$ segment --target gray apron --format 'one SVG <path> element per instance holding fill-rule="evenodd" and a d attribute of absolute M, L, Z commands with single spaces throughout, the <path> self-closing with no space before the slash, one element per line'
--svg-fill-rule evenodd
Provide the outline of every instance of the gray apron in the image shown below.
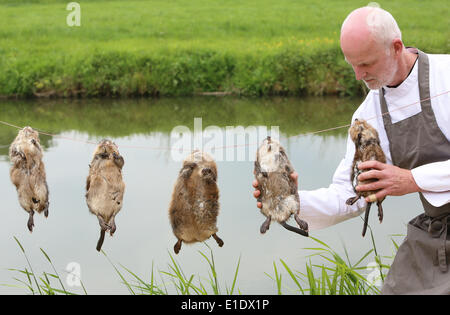
<path fill-rule="evenodd" d="M 424 213 L 411 220 L 407 227 L 407 236 L 399 248 L 382 288 L 382 294 L 450 294 L 450 272 L 448 271 L 450 262 L 450 243 L 449 239 L 450 203 L 437 207 L 432 206 L 424 197 L 422 193 L 418 193 L 424 209 Z M 421 112 L 417 114 L 393 124 L 385 101 L 383 89 L 380 89 L 380 102 L 383 115 L 383 120 L 389 143 L 393 164 L 401 168 L 410 169 L 429 163 L 443 161 L 450 159 L 450 143 L 438 126 L 431 105 L 429 83 L 429 69 L 428 56 L 423 52 L 416 50 L 418 54 L 418 71 L 419 93 L 421 101 Z"/>

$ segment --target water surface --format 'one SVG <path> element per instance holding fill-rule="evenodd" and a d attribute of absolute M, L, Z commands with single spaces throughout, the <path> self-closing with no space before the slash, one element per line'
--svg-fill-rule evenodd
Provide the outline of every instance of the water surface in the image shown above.
<path fill-rule="evenodd" d="M 254 126 L 259 128 L 279 126 L 280 137 L 294 166 L 300 175 L 300 189 L 315 189 L 329 186 L 335 169 L 345 154 L 346 142 L 346 128 L 308 136 L 308 133 L 349 123 L 353 112 L 362 100 L 356 99 L 319 98 L 280 98 L 252 99 L 204 97 L 198 98 L 138 99 L 128 100 L 68 100 L 0 101 L 0 120 L 20 126 L 28 125 L 59 137 L 41 135 L 50 194 L 50 214 L 48 219 L 36 214 L 34 231 L 31 235 L 25 226 L 29 215 L 19 206 L 16 191 L 9 178 L 8 146 L 17 134 L 17 129 L 0 125 L 0 188 L 2 200 L 0 227 L 0 284 L 19 284 L 13 280 L 14 273 L 6 268 L 25 268 L 26 261 L 12 236 L 17 237 L 26 249 L 36 273 L 52 270 L 40 251 L 41 247 L 47 252 L 65 281 L 65 267 L 73 262 L 80 265 L 82 279 L 89 293 L 119 294 L 128 292 L 105 257 L 94 250 L 99 234 L 98 220 L 89 213 L 85 200 L 85 182 L 95 143 L 104 138 L 112 138 L 117 144 L 126 162 L 123 171 L 126 188 L 123 207 L 116 219 L 118 229 L 113 238 L 106 237 L 103 249 L 114 262 L 125 266 L 149 282 L 152 263 L 156 269 L 166 270 L 176 239 L 172 233 L 167 213 L 172 191 L 181 163 L 173 158 L 170 148 L 173 143 L 170 134 L 174 127 L 182 125 L 193 130 L 195 117 L 202 118 L 202 127 L 215 126 L 224 133 L 227 127 L 233 128 Z M 303 272 L 312 252 L 303 248 L 318 246 L 313 240 L 301 237 L 274 223 L 265 235 L 259 234 L 259 228 L 264 219 L 257 209 L 252 194 L 253 162 L 256 146 L 250 144 L 241 148 L 249 158 L 243 161 L 238 160 L 239 151 L 233 152 L 234 159 L 227 159 L 225 155 L 217 162 L 221 210 L 218 220 L 219 235 L 226 244 L 220 249 L 212 238 L 206 242 L 213 250 L 222 291 L 225 292 L 224 284 L 231 286 L 237 261 L 241 257 L 237 287 L 243 294 L 276 294 L 276 285 L 265 273 L 273 274 L 273 262 L 282 259 L 293 269 Z M 378 224 L 376 215 L 372 214 L 370 221 L 379 253 L 386 256 L 392 255 L 393 247 L 390 239 L 392 234 L 406 234 L 406 222 L 421 211 L 416 195 L 401 197 L 390 197 L 384 202 L 385 216 L 383 224 Z M 343 243 L 347 249 L 350 259 L 355 262 L 372 247 L 371 237 L 361 238 L 362 220 L 357 217 L 332 227 L 310 233 L 344 255 Z M 183 267 L 186 274 L 198 274 L 207 279 L 208 265 L 197 251 L 208 251 L 203 243 L 184 246 L 176 259 Z M 0 286 L 0 293 L 27 293 L 26 290 Z M 287 287 L 294 288 L 286 273 L 283 278 Z M 79 288 L 66 286 L 70 291 L 81 292 Z M 323 263 L 319 258 L 313 258 L 313 262 Z M 173 292 L 173 286 L 168 284 L 169 291 Z M 289 288 L 284 288 L 283 292 L 290 293 Z"/>

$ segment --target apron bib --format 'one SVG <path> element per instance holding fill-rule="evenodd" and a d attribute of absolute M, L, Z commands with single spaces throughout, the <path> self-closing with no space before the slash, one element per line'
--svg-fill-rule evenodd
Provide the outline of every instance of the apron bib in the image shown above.
<path fill-rule="evenodd" d="M 450 243 L 448 234 L 450 230 L 448 226 L 450 221 L 450 202 L 438 208 L 433 206 L 424 198 L 423 193 L 419 193 L 420 199 L 424 209 L 424 213 L 411 220 L 407 227 L 407 236 L 399 248 L 382 288 L 382 294 L 450 294 L 450 274 L 448 266 L 450 262 Z M 392 160 L 394 165 L 409 170 L 428 163 L 450 160 L 450 143 L 438 126 L 431 105 L 429 83 L 429 68 L 428 55 L 416 49 L 418 56 L 418 79 L 421 111 L 417 114 L 393 124 L 387 106 L 384 96 L 384 91 L 381 87 L 379 93 L 382 113 L 388 113 L 383 115 L 383 120 L 389 143 Z"/>

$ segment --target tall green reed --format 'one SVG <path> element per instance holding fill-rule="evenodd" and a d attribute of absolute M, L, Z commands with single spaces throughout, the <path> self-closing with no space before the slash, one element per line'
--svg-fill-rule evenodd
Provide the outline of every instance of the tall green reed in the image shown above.
<path fill-rule="evenodd" d="M 382 258 L 390 259 L 394 256 L 381 256 L 378 252 L 372 230 L 369 226 L 373 248 L 368 251 L 355 263 L 351 263 L 347 249 L 344 244 L 345 259 L 324 242 L 311 236 L 309 237 L 321 246 L 305 249 L 314 251 L 314 253 L 308 256 L 309 260 L 305 266 L 306 272 L 293 271 L 284 260 L 280 259 L 281 266 L 284 268 L 294 285 L 294 288 L 290 288 L 286 284 L 282 282 L 282 274 L 277 268 L 277 263 L 273 261 L 274 271 L 274 275 L 265 274 L 275 282 L 278 294 L 282 294 L 283 287 L 288 290 L 290 294 L 331 295 L 377 295 L 381 293 L 379 285 L 375 285 L 381 280 L 381 284 L 383 283 L 387 272 L 391 266 L 382 261 Z M 371 271 L 370 265 L 362 266 L 362 263 L 372 254 L 376 264 L 376 270 L 372 272 L 369 277 L 364 271 Z M 322 259 L 323 264 L 312 263 L 311 258 L 316 256 Z M 398 250 L 398 244 L 391 238 L 396 250 Z"/>
<path fill-rule="evenodd" d="M 276 293 L 323 295 L 373 295 L 380 294 L 380 289 L 363 273 L 369 269 L 361 264 L 372 254 L 377 266 L 379 277 L 382 282 L 389 267 L 382 259 L 391 259 L 393 256 L 382 256 L 378 253 L 372 231 L 369 226 L 373 248 L 368 251 L 355 263 L 351 263 L 346 247 L 344 245 L 345 259 L 324 242 L 314 237 L 311 237 L 319 246 L 304 249 L 314 251 L 308 256 L 309 260 L 305 266 L 305 272 L 296 271 L 287 264 L 283 259 L 279 259 L 279 264 L 273 262 L 274 275 L 264 273 L 276 283 Z M 102 252 L 131 295 L 163 295 L 176 294 L 181 295 L 242 294 L 236 285 L 240 266 L 241 257 L 238 259 L 230 287 L 227 283 L 221 284 L 217 270 L 216 263 L 212 249 L 205 243 L 207 251 L 197 251 L 208 267 L 208 273 L 207 277 L 191 274 L 186 274 L 181 264 L 168 252 L 170 260 L 166 270 L 156 270 L 153 261 L 151 266 L 150 279 L 146 280 L 121 264 L 118 268 L 103 250 Z M 34 295 L 55 295 L 59 294 L 72 295 L 77 294 L 66 290 L 59 274 L 48 254 L 40 247 L 41 252 L 52 267 L 53 272 L 44 272 L 40 275 L 35 273 L 24 247 L 16 237 L 13 237 L 27 261 L 27 266 L 23 269 L 7 269 L 26 278 L 12 277 L 19 285 L 2 284 L 5 286 L 25 289 Z M 287 273 L 287 277 L 295 286 L 287 285 L 283 277 L 283 270 Z M 84 294 L 88 294 L 84 285 L 80 278 L 80 281 Z M 395 240 L 390 238 L 396 250 L 398 246 Z M 312 261 L 316 258 L 322 259 L 322 264 Z"/>
<path fill-rule="evenodd" d="M 25 258 L 28 266 L 23 269 L 9 268 L 8 270 L 19 274 L 20 275 L 25 275 L 25 280 L 15 277 L 12 278 L 19 283 L 19 285 L 1 284 L 4 286 L 27 289 L 32 295 L 55 295 L 59 294 L 70 295 L 75 295 L 75 293 L 67 291 L 63 284 L 61 278 L 48 254 L 41 248 L 39 249 L 53 269 L 53 273 L 43 271 L 41 275 L 36 274 L 34 271 L 25 249 L 17 238 L 14 236 L 14 238 Z M 52 284 L 52 279 L 59 282 L 60 289 Z M 80 279 L 81 285 L 86 296 L 87 292 L 83 284 Z"/>
<path fill-rule="evenodd" d="M 125 277 L 103 251 L 101 252 L 106 256 L 123 283 L 128 289 L 131 294 L 135 295 L 139 294 L 148 295 L 166 295 L 174 293 L 180 295 L 207 295 L 212 294 L 217 295 L 222 294 L 233 295 L 236 291 L 241 292 L 236 287 L 240 264 L 240 256 L 234 272 L 234 276 L 230 288 L 225 282 L 225 291 L 222 290 L 220 284 L 213 252 L 209 245 L 205 244 L 208 248 L 208 254 L 202 251 L 198 251 L 200 255 L 208 265 L 208 278 L 201 277 L 200 275 L 195 276 L 194 274 L 187 275 L 180 264 L 169 251 L 170 262 L 167 270 L 158 270 L 160 280 L 158 281 L 155 276 L 155 269 L 152 261 L 150 282 L 144 280 L 125 266 L 120 265 L 128 274 L 132 278 L 127 280 Z M 171 292 L 167 287 L 170 286 Z"/>

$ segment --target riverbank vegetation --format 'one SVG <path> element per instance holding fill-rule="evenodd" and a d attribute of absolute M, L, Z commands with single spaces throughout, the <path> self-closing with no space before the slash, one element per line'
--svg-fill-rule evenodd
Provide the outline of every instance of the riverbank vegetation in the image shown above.
<path fill-rule="evenodd" d="M 251 96 L 274 95 L 360 95 L 364 93 L 364 86 L 355 80 L 352 69 L 345 62 L 339 47 L 339 34 L 341 23 L 350 11 L 368 3 L 359 1 L 305 1 L 281 0 L 235 1 L 179 0 L 81 1 L 81 26 L 69 27 L 66 23 L 68 0 L 2 0 L 0 4 L 0 95 L 4 97 L 75 97 L 124 96 L 181 96 L 211 93 L 233 94 Z M 447 10 L 443 1 L 379 1 L 379 4 L 393 14 L 402 30 L 405 44 L 417 47 L 429 53 L 449 53 Z"/>
<path fill-rule="evenodd" d="M 265 274 L 274 281 L 275 292 L 266 294 L 336 295 L 378 295 L 385 276 L 390 267 L 385 260 L 392 260 L 392 256 L 382 257 L 377 251 L 372 232 L 370 230 L 373 247 L 356 262 L 352 263 L 345 249 L 346 259 L 343 258 L 327 244 L 315 238 L 311 238 L 317 243 L 317 247 L 307 249 L 312 251 L 309 261 L 306 265 L 306 272 L 298 272 L 281 259 L 279 263 L 273 262 L 274 272 Z M 233 270 L 232 278 L 224 282 L 222 276 L 217 273 L 213 250 L 205 243 L 207 250 L 199 252 L 199 262 L 206 265 L 207 276 L 190 274 L 185 271 L 180 263 L 169 253 L 170 261 L 166 269 L 155 268 L 153 261 L 151 267 L 150 278 L 146 279 L 136 274 L 124 265 L 117 266 L 103 250 L 102 253 L 116 274 L 121 283 L 131 295 L 217 295 L 250 294 L 239 290 L 238 279 L 239 272 L 245 272 L 240 269 L 241 257 L 239 257 Z M 67 277 L 76 278 L 81 288 L 80 293 L 70 291 L 63 283 L 65 277 L 60 275 L 51 259 L 44 249 L 39 249 L 51 267 L 51 272 L 44 271 L 40 274 L 34 271 L 30 259 L 20 241 L 14 236 L 16 242 L 26 261 L 26 266 L 22 269 L 13 268 L 9 269 L 14 275 L 13 279 L 16 283 L 0 284 L 13 288 L 20 288 L 33 295 L 74 295 L 78 294 L 89 295 L 88 291 L 83 282 L 76 274 L 68 273 Z M 372 269 L 364 266 L 367 261 L 376 261 Z M 393 244 L 398 249 L 396 242 L 392 239 Z M 318 256 L 320 260 L 313 258 Z"/>

